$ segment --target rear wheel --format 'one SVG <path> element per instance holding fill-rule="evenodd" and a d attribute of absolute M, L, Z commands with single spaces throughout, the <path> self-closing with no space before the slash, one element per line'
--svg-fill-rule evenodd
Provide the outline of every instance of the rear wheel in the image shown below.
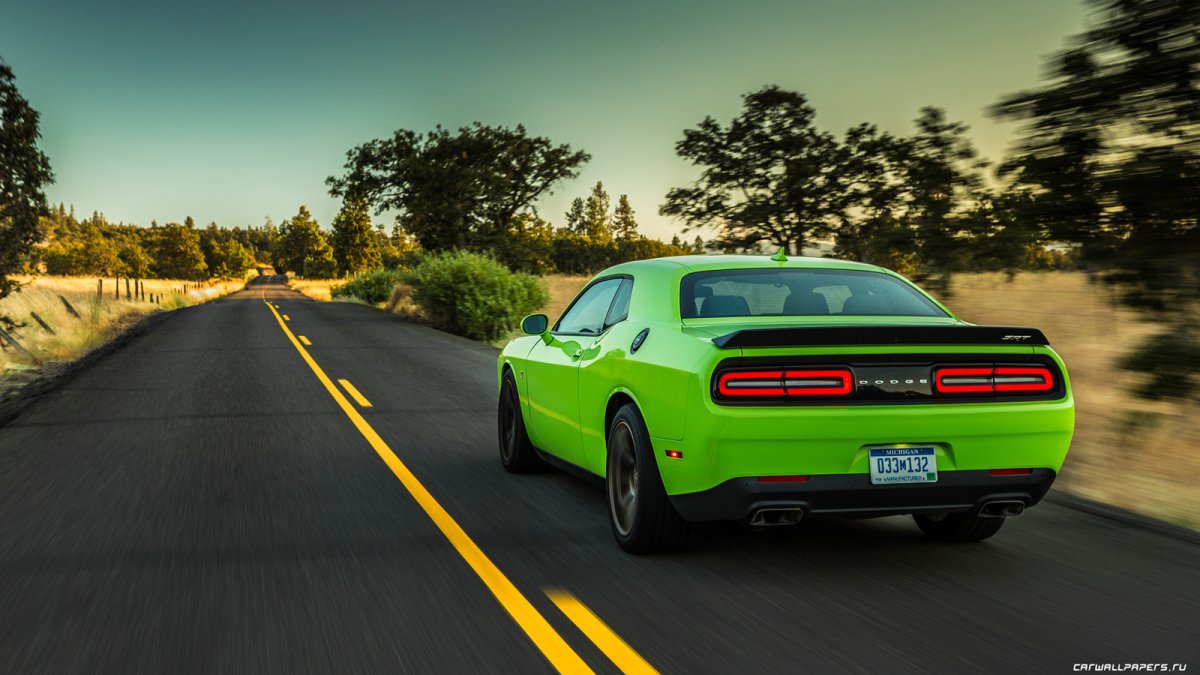
<path fill-rule="evenodd" d="M 983 518 L 971 513 L 948 513 L 935 515 L 914 514 L 914 519 L 921 530 L 932 539 L 948 542 L 972 542 L 984 540 L 996 534 L 1004 524 L 1005 518 Z"/>
<path fill-rule="evenodd" d="M 685 544 L 689 527 L 671 504 L 662 483 L 647 429 L 640 413 L 634 405 L 628 403 L 617 412 L 609 428 L 607 440 L 607 453 L 606 488 L 609 505 L 610 521 L 615 538 L 622 548 L 633 553 L 656 553 L 677 550 Z"/>
<path fill-rule="evenodd" d="M 500 456 L 502 464 L 506 470 L 512 473 L 530 473 L 538 470 L 545 464 L 538 455 L 527 434 L 522 415 L 516 382 L 511 370 L 506 370 L 503 377 L 500 391 L 498 413 L 498 425 Z"/>

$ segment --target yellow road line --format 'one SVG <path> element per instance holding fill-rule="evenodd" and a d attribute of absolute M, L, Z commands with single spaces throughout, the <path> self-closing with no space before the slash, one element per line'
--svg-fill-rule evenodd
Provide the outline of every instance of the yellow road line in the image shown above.
<path fill-rule="evenodd" d="M 287 321 L 291 321 L 290 316 L 286 315 L 282 315 L 284 320 Z"/>
<path fill-rule="evenodd" d="M 658 672 L 648 663 L 585 605 L 571 594 L 563 590 L 547 589 L 546 594 L 551 600 L 623 673 L 654 674 Z"/>
<path fill-rule="evenodd" d="M 312 346 L 312 344 L 306 336 L 300 335 L 298 336 L 297 336 L 300 342 L 306 346 Z"/>
<path fill-rule="evenodd" d="M 366 408 L 373 406 L 347 379 L 339 379 L 338 382 L 346 390 L 359 406 Z"/>
<path fill-rule="evenodd" d="M 279 313 L 267 302 L 283 331 L 322 384 L 341 409 L 415 500 L 514 620 L 555 668 L 562 673 L 588 673 L 593 672 L 538 611 L 466 533 L 415 476 L 339 390 L 289 329 Z"/>

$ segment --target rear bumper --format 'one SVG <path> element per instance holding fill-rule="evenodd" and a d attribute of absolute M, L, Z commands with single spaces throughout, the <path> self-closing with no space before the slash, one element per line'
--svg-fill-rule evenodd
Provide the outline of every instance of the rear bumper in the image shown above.
<path fill-rule="evenodd" d="M 876 516 L 932 512 L 958 512 L 977 511 L 985 503 L 998 500 L 1020 500 L 1030 507 L 1042 499 L 1056 478 L 1056 472 L 1050 469 L 1035 469 L 1028 475 L 993 476 L 986 470 L 940 471 L 937 483 L 908 485 L 872 485 L 868 474 L 813 475 L 805 482 L 781 483 L 764 483 L 752 477 L 727 480 L 708 490 L 672 495 L 671 502 L 683 518 L 688 521 L 745 520 L 762 508 L 801 508 L 808 514 L 860 516 Z"/>

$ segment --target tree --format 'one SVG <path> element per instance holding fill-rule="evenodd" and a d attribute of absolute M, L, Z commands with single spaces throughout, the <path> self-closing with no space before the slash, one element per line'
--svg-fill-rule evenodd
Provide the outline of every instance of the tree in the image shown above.
<path fill-rule="evenodd" d="M 398 221 L 417 238 L 424 250 L 435 251 L 462 248 L 486 249 L 506 234 L 515 215 L 532 208 L 533 203 L 560 181 L 577 176 L 578 168 L 591 157 L 585 152 L 571 150 L 569 145 L 554 145 L 548 138 L 529 136 L 524 128 L 489 127 L 476 123 L 453 134 L 440 126 L 425 135 L 401 129 L 390 138 L 368 142 L 348 152 L 344 175 L 327 179 L 331 194 L 338 197 L 358 193 L 379 210 L 393 209 L 399 213 Z"/>
<path fill-rule="evenodd" d="M 146 247 L 152 261 L 151 272 L 158 278 L 193 280 L 203 280 L 208 278 L 208 268 L 200 242 L 200 234 L 194 228 L 175 223 L 152 227 L 146 235 Z"/>
<path fill-rule="evenodd" d="M 6 63 L 0 60 L 0 300 L 19 288 L 17 281 L 9 276 L 20 272 L 40 237 L 40 219 L 49 213 L 43 189 L 54 180 L 48 158 L 36 146 L 40 137 L 39 115 L 20 94 L 15 85 L 15 75 Z M 16 322 L 0 314 L 0 322 L 12 328 Z"/>
<path fill-rule="evenodd" d="M 970 245 L 970 239 L 961 235 L 971 228 L 960 207 L 965 203 L 983 198 L 980 194 L 982 179 L 979 172 L 982 167 L 975 150 L 966 135 L 967 125 L 947 121 L 945 111 L 934 107 L 924 107 L 916 121 L 917 132 L 908 142 L 904 181 L 909 192 L 906 219 L 912 226 L 920 267 L 917 277 L 931 288 L 944 294 L 950 291 L 950 276 L 962 267 L 962 261 Z"/>
<path fill-rule="evenodd" d="M 279 234 L 272 254 L 278 272 L 291 272 L 307 278 L 322 279 L 336 276 L 337 264 L 333 256 L 333 251 L 316 221 L 306 207 L 301 205 L 296 216 L 283 222 L 279 229 Z"/>
<path fill-rule="evenodd" d="M 1040 88 L 1007 96 L 992 111 L 998 117 L 1023 122 L 1016 153 L 1001 169 L 1029 194 L 1023 213 L 1055 240 L 1074 243 L 1092 275 L 1116 286 L 1123 301 L 1166 325 L 1165 331 L 1142 345 L 1142 358 L 1131 358 L 1126 364 L 1150 376 L 1152 383 L 1173 385 L 1162 390 L 1193 397 L 1200 389 L 1200 356 L 1187 348 L 1200 342 L 1200 182 L 1200 6 L 1189 0 L 1088 0 L 1095 14 L 1094 27 L 1071 39 L 1068 47 L 1051 58 L 1047 81 Z M 1180 361 L 1174 357 L 1182 353 L 1192 355 Z"/>
<path fill-rule="evenodd" d="M 597 182 L 585 202 L 583 228 L 584 226 L 584 234 L 596 241 L 607 241 L 613 239 L 612 221 L 610 210 L 610 198 L 601 182 Z"/>
<path fill-rule="evenodd" d="M 343 275 L 349 275 L 376 269 L 382 266 L 380 242 L 371 224 L 369 206 L 366 199 L 355 193 L 346 196 L 342 208 L 335 217 L 332 226 L 331 242 L 339 273 Z"/>
<path fill-rule="evenodd" d="M 813 239 L 831 233 L 846 207 L 846 191 L 841 171 L 844 151 L 834 137 L 813 127 L 814 111 L 803 95 L 771 86 L 743 96 L 743 112 L 726 127 L 707 116 L 696 128 L 687 130 L 675 147 L 678 155 L 703 168 L 700 178 L 689 186 L 670 189 L 660 213 L 684 220 L 685 230 L 717 225 L 721 243 L 728 248 L 755 249 L 763 240 L 797 254 Z"/>
<path fill-rule="evenodd" d="M 584 210 L 584 199 L 576 197 L 572 202 L 570 207 L 565 216 L 565 226 L 567 230 L 579 234 L 585 234 L 586 228 Z"/>
<path fill-rule="evenodd" d="M 628 200 L 628 196 L 623 194 L 619 196 L 618 202 L 613 214 L 612 223 L 612 228 L 615 238 L 621 241 L 629 241 L 639 237 L 637 224 L 634 212 Z M 677 240 L 674 244 L 679 245 Z"/>

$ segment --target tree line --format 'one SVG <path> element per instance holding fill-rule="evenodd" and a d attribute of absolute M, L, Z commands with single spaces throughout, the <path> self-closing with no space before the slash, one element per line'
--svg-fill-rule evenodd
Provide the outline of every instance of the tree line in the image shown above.
<path fill-rule="evenodd" d="M 9 275 L 38 259 L 49 269 L 79 269 L 86 264 L 188 278 L 239 271 L 249 259 L 306 276 L 328 277 L 401 264 L 420 252 L 478 251 L 522 271 L 587 273 L 623 260 L 706 250 L 757 251 L 776 246 L 797 254 L 824 244 L 837 255 L 892 267 L 946 294 L 954 274 L 965 271 L 1078 267 L 1116 288 L 1122 301 L 1165 327 L 1125 365 L 1153 375 L 1142 392 L 1149 396 L 1188 396 L 1200 391 L 1200 265 L 1200 4 L 1190 0 L 1088 0 L 1094 25 L 1051 58 L 1040 86 L 1000 98 L 989 113 L 1020 125 L 1014 150 L 994 166 L 980 159 L 964 125 L 934 106 L 918 110 L 911 135 L 889 133 L 866 121 L 837 134 L 817 126 L 815 110 L 803 94 L 770 85 L 744 95 L 741 112 L 726 124 L 707 116 L 675 143 L 675 152 L 698 169 L 696 181 L 669 190 L 659 213 L 678 219 L 687 231 L 712 229 L 714 241 L 662 242 L 642 236 L 626 196 L 613 202 L 601 183 L 574 201 L 558 227 L 537 213 L 538 200 L 578 175 L 590 154 L 516 128 L 474 125 L 422 133 L 403 129 L 349 150 L 342 171 L 325 182 L 342 207 L 327 234 L 304 208 L 277 228 L 198 229 L 191 222 L 136 228 L 49 212 L 41 188 L 52 180 L 48 159 L 37 149 L 38 116 L 16 90 L 11 70 L 0 63 L 0 168 L 0 298 L 15 288 Z M 391 233 L 371 224 L 371 213 L 395 217 Z M 100 263 L 84 263 L 91 250 L 103 251 Z"/>

